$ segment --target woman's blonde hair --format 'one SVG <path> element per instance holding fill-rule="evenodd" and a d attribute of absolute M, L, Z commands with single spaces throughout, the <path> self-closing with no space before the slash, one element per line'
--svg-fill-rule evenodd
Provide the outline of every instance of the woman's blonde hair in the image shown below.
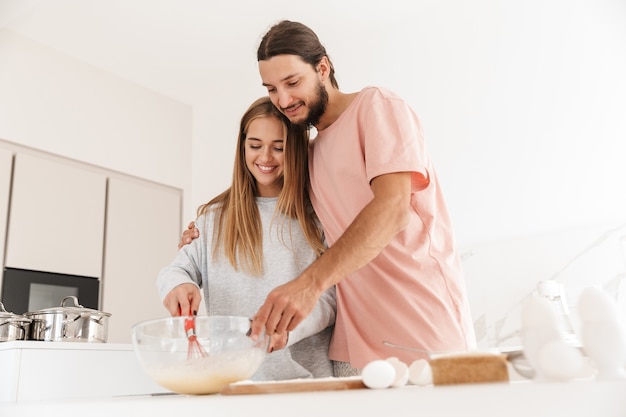
<path fill-rule="evenodd" d="M 271 102 L 268 96 L 255 100 L 241 118 L 231 187 L 198 209 L 198 216 L 211 210 L 215 211 L 213 250 L 213 257 L 218 256 L 221 247 L 233 267 L 255 275 L 261 275 L 263 271 L 262 227 L 258 208 L 255 199 L 258 193 L 256 180 L 247 167 L 245 159 L 245 141 L 250 123 L 259 118 L 274 117 L 282 122 L 285 134 L 283 186 L 278 198 L 276 211 L 297 220 L 309 244 L 319 256 L 324 250 L 321 231 L 310 202 L 309 193 L 308 153 L 309 137 L 306 129 L 292 124 Z"/>

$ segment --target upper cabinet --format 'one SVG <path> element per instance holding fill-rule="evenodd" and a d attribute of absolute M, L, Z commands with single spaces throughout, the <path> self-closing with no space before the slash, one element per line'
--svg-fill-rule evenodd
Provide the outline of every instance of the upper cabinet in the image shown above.
<path fill-rule="evenodd" d="M 28 154 L 17 153 L 15 157 L 7 238 L 5 266 L 9 267 L 95 277 L 101 277 L 104 238 L 106 195 L 106 175 L 83 168 Z"/>

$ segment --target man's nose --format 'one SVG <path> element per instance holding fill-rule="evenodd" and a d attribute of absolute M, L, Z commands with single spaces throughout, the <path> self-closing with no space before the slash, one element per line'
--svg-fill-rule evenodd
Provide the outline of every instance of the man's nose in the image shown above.
<path fill-rule="evenodd" d="M 278 95 L 278 104 L 280 108 L 280 109 L 284 109 L 288 107 L 291 103 L 292 99 L 291 95 L 286 91 L 284 90 L 279 90 Z"/>

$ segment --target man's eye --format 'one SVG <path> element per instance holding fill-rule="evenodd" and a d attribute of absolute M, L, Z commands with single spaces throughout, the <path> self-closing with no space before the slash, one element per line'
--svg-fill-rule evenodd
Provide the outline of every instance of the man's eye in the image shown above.
<path fill-rule="evenodd" d="M 276 89 L 274 88 L 267 88 L 268 93 L 275 93 L 276 91 Z"/>
<path fill-rule="evenodd" d="M 294 87 L 298 85 L 298 81 L 296 81 L 288 83 L 289 88 L 290 87 Z"/>

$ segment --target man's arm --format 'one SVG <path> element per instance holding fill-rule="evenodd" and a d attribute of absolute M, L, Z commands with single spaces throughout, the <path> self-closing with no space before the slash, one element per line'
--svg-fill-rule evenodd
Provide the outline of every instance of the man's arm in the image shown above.
<path fill-rule="evenodd" d="M 260 334 L 261 329 L 265 327 L 268 334 L 279 333 L 292 330 L 311 312 L 322 292 L 365 265 L 377 256 L 382 250 L 408 223 L 408 218 L 411 190 L 411 172 L 403 172 L 382 175 L 374 179 L 370 185 L 375 197 L 363 209 L 337 241 L 330 248 L 295 279 L 272 290 L 255 316 L 252 325 L 252 337 Z"/>

